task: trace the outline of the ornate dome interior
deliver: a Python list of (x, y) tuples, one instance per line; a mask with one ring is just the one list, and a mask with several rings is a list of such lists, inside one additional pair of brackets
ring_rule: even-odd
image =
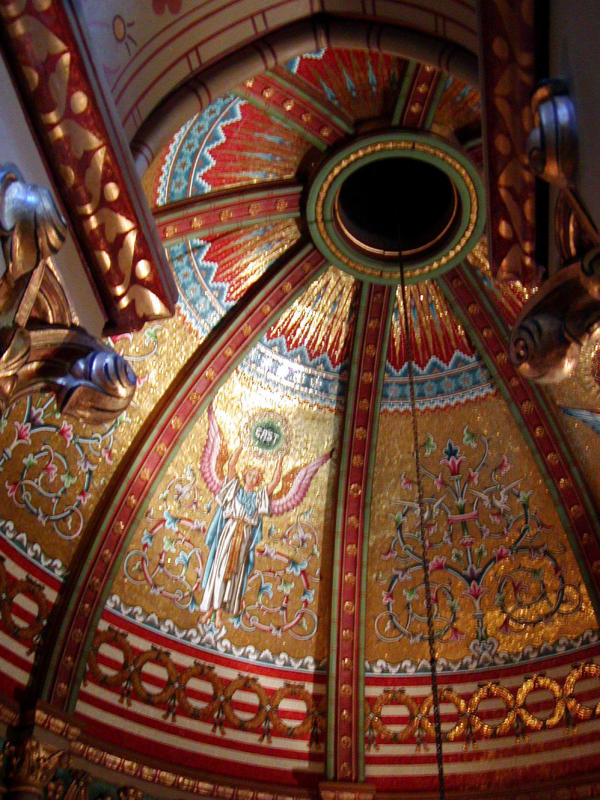
[[(71, 763), (58, 776), (71, 797), (117, 796), (118, 786), (152, 797), (302, 797), (437, 796), (438, 784), (421, 526), (431, 587), (446, 789), (451, 796), (547, 792), (549, 782), (587, 792), (597, 776), (600, 699), (598, 471), (599, 351), (593, 337), (585, 340), (576, 366), (564, 381), (541, 385), (528, 380), (510, 358), (510, 332), (540, 289), (539, 252), (557, 253), (547, 199), (517, 157), (522, 179), (500, 163), (532, 122), (513, 95), (495, 106), (508, 49), (532, 36), (529, 3), (490, 2), (484, 29), (472, 2), (418, 3), (322, 3), (199, 4), (181, 0), (78, 2), (1, 3), (7, 64), (65, 215), (75, 257), (103, 319), (98, 325), (66, 281), (73, 324), (95, 328), (136, 373), (133, 400), (108, 422), (77, 420), (47, 391), (24, 392), (5, 406), (0, 422), (0, 588), (3, 738), (9, 745), (25, 728), (53, 752), (70, 752)], [(103, 197), (113, 210), (81, 212), (91, 197)], [(415, 461), (414, 433), (421, 467), (422, 522)], [(55, 149), (44, 145), (44, 125), (54, 125)], [(47, 65), (32, 79), (30, 58)], [(534, 68), (522, 50), (523, 75)]]

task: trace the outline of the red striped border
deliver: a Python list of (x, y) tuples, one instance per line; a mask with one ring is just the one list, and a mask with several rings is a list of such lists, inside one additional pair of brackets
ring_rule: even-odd
[(392, 287), (365, 284), (367, 295), (363, 331), (356, 334), (358, 343), (353, 354), (353, 368), (357, 382), (346, 426), (348, 460), (345, 475), (340, 477), (341, 497), (343, 497), (343, 513), (342, 530), (335, 532), (341, 539), (339, 582), (336, 588), (338, 601), (337, 657), (335, 667), (335, 766), (336, 778), (357, 780), (359, 775), (358, 726), (362, 692), (359, 686), (359, 668), (361, 655), (359, 646), (360, 614), (360, 597), (365, 517), (367, 499), (365, 493), (377, 399), (378, 378), (385, 355), (386, 327), (382, 322), (389, 304)]
[(58, 593), (62, 585), (62, 581), (39, 565), (36, 561), (30, 558), (19, 548), (4, 536), (0, 533), (0, 552), (15, 563), (19, 567), (44, 586)]
[(281, 189), (275, 184), (269, 192), (262, 185), (260, 189), (249, 189), (240, 194), (223, 193), (215, 192), (203, 197), (195, 197), (160, 207), (154, 210), (154, 216), (161, 239), (167, 244), (179, 239), (192, 236), (209, 236), (233, 226), (239, 227), (282, 216), (298, 216), (300, 212), (300, 201), (302, 186), (293, 186)]
[(326, 684), (327, 676), (325, 672), (298, 671), (291, 668), (284, 668), (272, 667), (262, 662), (253, 662), (248, 659), (238, 659), (233, 656), (220, 655), (211, 650), (205, 650), (200, 646), (192, 645), (166, 635), (147, 626), (130, 620), (115, 612), (105, 609), (102, 615), (102, 620), (112, 627), (122, 630), (148, 642), (150, 647), (154, 646), (189, 658), (197, 658), (201, 650), (203, 662), (229, 669), (238, 669), (246, 673), (272, 677), (284, 681), (293, 681), (322, 686)]

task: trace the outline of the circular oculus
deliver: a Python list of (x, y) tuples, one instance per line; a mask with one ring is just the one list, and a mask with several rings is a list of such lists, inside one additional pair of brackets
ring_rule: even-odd
[(400, 279), (400, 264), (403, 263), (407, 282), (412, 283), (428, 279), (449, 269), (464, 258), (480, 238), (485, 220), (482, 183), (476, 168), (468, 158), (445, 141), (433, 135), (411, 131), (392, 130), (361, 137), (326, 159), (311, 182), (306, 200), (306, 217), (313, 240), (320, 252), (335, 265), (363, 280), (379, 283), (397, 283)]

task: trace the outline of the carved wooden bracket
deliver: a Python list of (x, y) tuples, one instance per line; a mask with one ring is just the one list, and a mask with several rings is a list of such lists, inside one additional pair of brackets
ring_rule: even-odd
[(582, 261), (560, 270), (548, 280), (523, 308), (511, 333), (510, 346), (511, 360), (525, 378), (543, 383), (559, 382), (571, 374), (577, 364), (581, 348), (592, 336), (597, 337), (600, 325), (600, 249), (590, 251)]
[(538, 282), (537, 266), (535, 262), (535, 211), (536, 197), (534, 177), (527, 168), (526, 145), (531, 128), (531, 115), (529, 111), (529, 98), (535, 82), (536, 52), (536, 30), (542, 22), (536, 18), (536, 4), (529, 2), (512, 2), (508, 0), (479, 0), (477, 5), (479, 21), (480, 65), (482, 76), (482, 98), (488, 210), (488, 239), (491, 271), (496, 281), (518, 280), (525, 284), (534, 285)]
[(531, 98), (535, 125), (528, 139), (529, 162), (534, 173), (560, 189), (555, 217), (558, 249), (563, 261), (562, 267), (545, 281), (541, 288), (523, 308), (511, 332), (510, 346), (511, 360), (525, 378), (541, 382), (558, 382), (571, 374), (578, 361), (581, 348), (591, 338), (600, 334), (600, 235), (582, 203), (572, 182), (577, 163), (577, 138), (575, 112), (563, 81), (547, 80), (539, 85)]
[(0, 240), (5, 263), (0, 271), (0, 410), (21, 396), (37, 391), (50, 391), (56, 395), (58, 407), (63, 412), (92, 423), (108, 422), (123, 412), (132, 399), (136, 383), (135, 374), (127, 362), (103, 343), (74, 324), (76, 318), (49, 260), (62, 246), (66, 233), (66, 225), (49, 192), (42, 187), (26, 183), (15, 165), (1, 165), (0, 170)]

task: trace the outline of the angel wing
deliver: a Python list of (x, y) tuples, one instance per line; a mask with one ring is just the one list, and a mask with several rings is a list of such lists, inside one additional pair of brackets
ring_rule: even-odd
[(207, 439), (203, 450), (200, 464), (201, 474), (210, 491), (216, 495), (223, 485), (224, 473), (223, 467), (228, 458), (227, 448), (216, 420), (212, 404), (208, 406), (208, 430)]
[(304, 498), (316, 473), (332, 456), (333, 449), (314, 461), (304, 466), (290, 471), (284, 476), (281, 490), (272, 498), (271, 505), (271, 514), (275, 516), (283, 514), (297, 507)]

